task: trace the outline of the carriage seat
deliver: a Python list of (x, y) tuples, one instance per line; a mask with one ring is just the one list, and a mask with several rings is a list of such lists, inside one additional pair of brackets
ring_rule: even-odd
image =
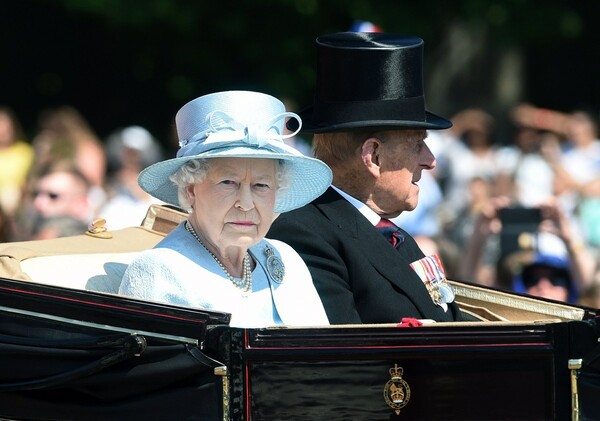
[(97, 226), (85, 233), (76, 236), (45, 240), (8, 243), (0, 244), (0, 277), (20, 280), (24, 280), (70, 288), (112, 293), (117, 293), (122, 276), (128, 264), (139, 252), (153, 247), (176, 226), (187, 217), (185, 213), (167, 206), (151, 205), (141, 225), (113, 231), (106, 231)]

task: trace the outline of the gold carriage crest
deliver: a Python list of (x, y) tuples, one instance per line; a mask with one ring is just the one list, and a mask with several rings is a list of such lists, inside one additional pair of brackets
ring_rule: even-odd
[(395, 411), (396, 415), (400, 415), (400, 410), (408, 404), (411, 394), (410, 388), (407, 382), (402, 379), (403, 372), (403, 368), (395, 364), (395, 366), (389, 370), (391, 378), (386, 384), (384, 388), (384, 398), (387, 405)]

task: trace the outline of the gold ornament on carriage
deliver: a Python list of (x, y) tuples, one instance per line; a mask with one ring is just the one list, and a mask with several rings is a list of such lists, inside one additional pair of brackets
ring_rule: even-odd
[(384, 387), (384, 399), (388, 406), (395, 411), (396, 415), (400, 415), (400, 410), (406, 406), (410, 400), (411, 392), (409, 385), (402, 377), (404, 369), (396, 364), (389, 371), (391, 377)]

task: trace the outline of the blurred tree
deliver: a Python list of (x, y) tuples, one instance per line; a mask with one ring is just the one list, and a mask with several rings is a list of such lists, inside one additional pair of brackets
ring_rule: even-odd
[(426, 86), (428, 107), (436, 112), (448, 116), (465, 107), (480, 106), (500, 117), (517, 101), (526, 100), (542, 105), (566, 110), (585, 102), (597, 108), (600, 89), (595, 76), (600, 68), (593, 54), (600, 37), (595, 29), (599, 2), (586, 0), (576, 2), (520, 0), (431, 0), (425, 3), (391, 0), (256, 0), (252, 1), (124, 0), (6, 0), (0, 4), (0, 50), (4, 56), (0, 72), (3, 89), (0, 100), (15, 108), (30, 131), (35, 129), (35, 118), (44, 107), (67, 103), (79, 109), (103, 137), (118, 126), (138, 124), (148, 128), (165, 143), (171, 143), (173, 115), (184, 102), (204, 93), (224, 89), (257, 89), (292, 100), (301, 107), (310, 103), (314, 86), (314, 40), (319, 34), (348, 30), (357, 19), (374, 22), (385, 31), (413, 34), (422, 37), (426, 44)]

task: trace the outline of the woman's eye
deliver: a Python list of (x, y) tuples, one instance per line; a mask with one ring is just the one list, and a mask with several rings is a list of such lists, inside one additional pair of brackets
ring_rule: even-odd
[(221, 184), (228, 185), (235, 185), (235, 181), (231, 180), (223, 180), (219, 183)]
[(256, 183), (255, 186), (255, 188), (262, 190), (267, 190), (271, 188), (272, 187), (268, 184), (264, 183)]

